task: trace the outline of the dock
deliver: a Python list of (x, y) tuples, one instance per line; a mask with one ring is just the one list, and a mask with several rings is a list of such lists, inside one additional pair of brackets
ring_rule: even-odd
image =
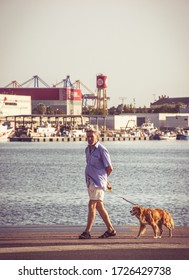
[[(14, 137), (10, 138), (10, 142), (84, 142), (88, 140), (84, 137), (63, 137), (59, 136), (51, 137), (33, 136), (35, 137)], [(109, 142), (126, 141), (143, 141), (150, 140), (149, 137), (100, 137), (100, 141), (103, 142)]]
[(92, 233), (92, 238), (88, 240), (80, 240), (78, 237), (84, 229), (84, 226), (39, 225), (26, 226), (0, 226), (0, 260), (189, 260), (189, 227), (175, 227), (172, 238), (168, 238), (168, 231), (165, 229), (162, 239), (154, 239), (152, 230), (150, 226), (147, 229), (146, 233), (138, 239), (135, 238), (138, 231), (138, 226), (116, 226), (117, 235), (114, 237), (103, 239), (98, 238), (106, 229), (102, 226), (94, 226)]

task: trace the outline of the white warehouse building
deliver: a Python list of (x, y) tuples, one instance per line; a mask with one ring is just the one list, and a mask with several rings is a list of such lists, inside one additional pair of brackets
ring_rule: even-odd
[(3, 116), (7, 116), (26, 115), (30, 115), (31, 113), (31, 96), (16, 95), (6, 94), (0, 94), (0, 117)]
[(105, 115), (99, 116), (89, 116), (89, 123), (93, 125), (97, 125), (100, 128), (105, 127), (106, 129), (113, 130), (124, 130), (127, 128), (132, 128), (136, 126), (137, 122), (137, 116), (133, 114), (127, 114), (123, 115), (111, 115), (103, 116)]

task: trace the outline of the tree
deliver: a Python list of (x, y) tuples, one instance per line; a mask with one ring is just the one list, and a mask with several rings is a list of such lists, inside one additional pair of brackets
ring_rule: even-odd
[(121, 114), (123, 112), (123, 108), (124, 106), (125, 105), (121, 104), (117, 106), (116, 112), (119, 114)]
[(38, 103), (40, 104), (37, 104), (36, 110), (37, 114), (45, 115), (43, 114), (45, 114), (47, 110), (46, 106), (42, 103)]
[(116, 113), (116, 109), (114, 105), (113, 107), (109, 108), (109, 110), (108, 110), (110, 115), (114, 115)]
[(179, 110), (178, 106), (174, 104), (175, 105), (163, 104), (165, 105), (156, 106), (158, 107), (154, 108), (154, 113), (178, 113), (179, 111)]
[(64, 110), (62, 109), (57, 109), (56, 112), (56, 114), (60, 114), (61, 115), (65, 114)]
[(54, 115), (54, 110), (49, 106), (47, 106), (46, 110), (46, 114), (50, 115)]

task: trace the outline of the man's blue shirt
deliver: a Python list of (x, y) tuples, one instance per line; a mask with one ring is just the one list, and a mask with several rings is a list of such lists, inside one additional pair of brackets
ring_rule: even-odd
[(92, 179), (94, 183), (95, 187), (102, 187), (105, 191), (107, 187), (107, 176), (106, 167), (111, 166), (111, 161), (109, 153), (107, 149), (99, 142), (98, 141), (95, 145), (93, 150), (91, 152), (89, 146), (85, 149), (86, 157), (86, 161), (87, 163), (85, 171), (87, 187), (89, 182), (88, 178)]

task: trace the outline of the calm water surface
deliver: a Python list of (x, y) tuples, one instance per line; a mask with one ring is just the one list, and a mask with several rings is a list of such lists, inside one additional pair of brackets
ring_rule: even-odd
[[(77, 142), (69, 143), (0, 143), (0, 154), (1, 158), (0, 165), (1, 182), (0, 187), (0, 225), (58, 224), (63, 225), (85, 225), (87, 217), (87, 209), (88, 197), (84, 180), (85, 158), (84, 151), (86, 143)], [(112, 193), (107, 192), (105, 198), (105, 204), (114, 225), (129, 225), (138, 224), (138, 221), (133, 217), (129, 213), (131, 205), (123, 200), (121, 196), (145, 207), (160, 207), (169, 210), (172, 214), (176, 225), (185, 226), (189, 226), (189, 177), (188, 173), (189, 161), (189, 141), (174, 141), (170, 142), (164, 141), (134, 141), (132, 142), (104, 142), (110, 153), (114, 169), (110, 179), (113, 189)], [(103, 224), (97, 214), (96, 224)]]

